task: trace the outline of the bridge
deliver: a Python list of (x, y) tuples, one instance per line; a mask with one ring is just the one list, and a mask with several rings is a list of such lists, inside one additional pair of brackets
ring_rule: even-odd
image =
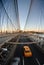
[[(6, 0), (8, 1), (4, 0), (0, 0), (0, 65), (44, 65), (44, 24), (43, 26), (44, 22), (44, 0), (25, 0), (27, 1), (23, 0), (25, 1), (21, 0)], [(23, 48), (24, 46), (28, 46), (31, 50), (32, 54), (32, 57), (26, 57), (23, 55), (24, 51)], [(19, 21), (21, 20), (25, 17), (23, 16), (20, 20), (21, 15), (20, 17), (21, 14), (22, 16), (22, 12), (25, 12), (23, 14), (27, 14), (26, 15), (25, 18), (26, 20), (24, 22), (22, 21)], [(20, 28), (23, 27), (23, 30)], [(23, 24), (22, 26), (22, 22), (23, 22)], [(22, 8), (24, 9), (20, 9), (21, 8)], [(28, 11), (27, 9), (28, 7)], [(24, 8), (23, 7), (24, 5)]]

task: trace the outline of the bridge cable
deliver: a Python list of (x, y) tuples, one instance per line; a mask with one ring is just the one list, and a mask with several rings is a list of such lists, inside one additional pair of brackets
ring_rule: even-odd
[(31, 8), (34, 0), (31, 0), (31, 1), (28, 13), (26, 20), (25, 26), (24, 27), (24, 31), (27, 24), (28, 18), (30, 14)]

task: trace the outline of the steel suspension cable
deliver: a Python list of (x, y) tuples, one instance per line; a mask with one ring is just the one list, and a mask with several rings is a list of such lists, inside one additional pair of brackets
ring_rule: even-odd
[(30, 14), (32, 5), (34, 0), (31, 0), (31, 1), (28, 13), (26, 20), (25, 26), (24, 27), (24, 31), (25, 29), (27, 24), (28, 18)]
[[(3, 3), (2, 0), (1, 1), (1, 2), (6, 14), (10, 21), (13, 26), (14, 27), (15, 27), (10, 18), (8, 15), (8, 13), (7, 13)], [(16, 28), (15, 29), (16, 31)]]

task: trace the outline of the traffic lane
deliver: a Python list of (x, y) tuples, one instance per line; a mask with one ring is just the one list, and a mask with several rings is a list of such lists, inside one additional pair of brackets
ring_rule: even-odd
[[(32, 53), (32, 57), (27, 57), (29, 58), (24, 57), (24, 65), (39, 65), (33, 55), (33, 53)], [(30, 45), (32, 44), (26, 44), (27, 47), (28, 45), (30, 49)], [(23, 45), (24, 47), (25, 45), (25, 44)], [(32, 52), (32, 50), (30, 51)]]
[(24, 65), (38, 65), (38, 64), (34, 57), (26, 58), (25, 56), (24, 61)]
[(40, 48), (37, 48), (39, 47), (35, 44), (32, 44), (28, 46), (31, 48), (33, 55), (33, 56), (39, 65), (43, 65), (44, 63), (44, 52), (43, 54)]
[(23, 55), (23, 45), (21, 44), (17, 44), (14, 56), (17, 57), (22, 57)]
[(27, 42), (32, 42), (32, 40), (27, 37), (20, 37), (18, 41), (19, 42), (24, 42), (22, 43)]
[[(28, 44), (26, 44), (21, 44), (17, 45), (15, 53), (15, 57), (20, 57), (21, 61), (21, 65), (23, 65), (24, 62), (24, 65), (38, 65), (37, 61), (36, 60), (33, 56), (28, 58), (25, 58), (23, 55), (23, 46)], [(28, 45), (28, 46), (29, 46), (30, 45)], [(24, 61), (23, 62), (23, 60), (24, 60)]]
[(23, 48), (22, 50), (23, 45), (22, 44), (18, 44), (20, 45), (17, 45), (14, 55), (14, 57), (19, 57), (20, 59), (20, 61), (21, 65), (23, 65), (23, 60), (22, 62), (23, 56)]
[(5, 43), (5, 44), (1, 46), (0, 51), (0, 65), (8, 65), (10, 61), (14, 55), (15, 50), (16, 46), (16, 45)]
[(10, 37), (4, 37), (0, 38), (0, 44), (1, 44), (7, 40), (13, 37), (8, 36)]
[(3, 33), (0, 37), (0, 44), (4, 43), (4, 42), (9, 40), (16, 36), (15, 34), (4, 34), (3, 36)]
[(17, 36), (17, 34), (2, 34), (0, 37), (0, 44), (1, 44), (7, 41), (9, 42), (9, 40)]
[(7, 41), (9, 42), (16, 42), (19, 37), (19, 35), (14, 36), (11, 40)]

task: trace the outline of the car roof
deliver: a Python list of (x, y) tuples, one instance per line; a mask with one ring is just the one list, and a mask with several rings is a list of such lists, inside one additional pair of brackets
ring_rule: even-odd
[(30, 50), (29, 46), (24, 46), (25, 50), (26, 51), (30, 51)]

